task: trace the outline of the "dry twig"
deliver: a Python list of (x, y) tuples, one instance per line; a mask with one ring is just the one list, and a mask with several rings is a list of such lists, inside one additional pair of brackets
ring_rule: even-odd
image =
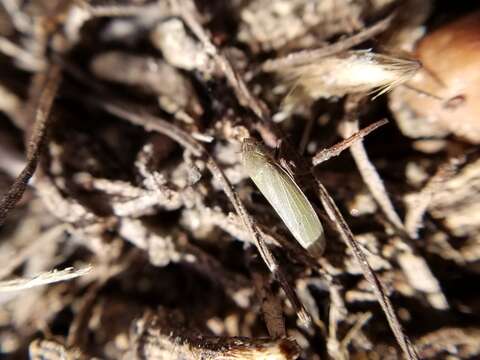
[(360, 141), (365, 137), (375, 130), (384, 125), (388, 123), (388, 120), (384, 119), (372, 124), (356, 132), (344, 140), (328, 148), (320, 150), (313, 158), (312, 161), (314, 166), (318, 165), (328, 160), (341, 154), (345, 150), (352, 147), (356, 143)]
[(347, 244), (357, 260), (367, 281), (370, 283), (377, 298), (386, 316), (392, 330), (400, 346), (408, 359), (418, 359), (418, 355), (412, 343), (409, 338), (405, 333), (399, 321), (392, 304), (385, 290), (383, 285), (371, 267), (366, 256), (354, 237), (351, 231), (336, 205), (321, 182), (316, 178), (320, 198), (325, 209), (329, 217), (336, 225), (338, 231), (343, 239)]
[(46, 77), (43, 88), (41, 92), (35, 112), (35, 118), (34, 127), (27, 148), (27, 164), (8, 191), (0, 201), (0, 227), (4, 222), (9, 212), (14, 208), (16, 204), (21, 198), (28, 184), (29, 179), (32, 177), (37, 165), (41, 151), (46, 139), (46, 131), (49, 124), (50, 114), (51, 109), (61, 78), (61, 68), (57, 65), (52, 65), (45, 75)]

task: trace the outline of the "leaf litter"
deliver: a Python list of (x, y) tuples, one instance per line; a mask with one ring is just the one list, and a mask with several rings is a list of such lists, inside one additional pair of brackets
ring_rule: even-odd
[[(7, 70), (1, 76), (2, 104), (0, 175), (3, 196), (0, 205), (0, 259), (2, 264), (0, 292), (0, 350), (3, 356), (41, 358), (281, 359), (432, 358), (475, 358), (478, 354), (478, 295), (471, 289), (478, 276), (480, 222), (476, 214), (478, 154), (473, 144), (419, 124), (423, 138), (411, 137), (413, 116), (407, 132), (402, 133), (409, 110), (400, 96), (436, 97), (427, 90), (410, 84), (413, 76), (425, 70), (410, 51), (423, 33), (441, 24), (451, 9), (458, 15), (473, 10), (452, 4), (435, 7), (408, 1), (404, 9), (395, 1), (192, 1), (188, 0), (86, 1), (3, 1), (0, 11), (0, 60)], [(241, 144), (247, 138), (255, 139), (277, 155), (269, 159), (298, 187), (323, 225), (325, 252), (312, 252), (302, 248), (249, 178), (241, 162)], [(462, 106), (466, 96), (458, 94), (455, 108)]]

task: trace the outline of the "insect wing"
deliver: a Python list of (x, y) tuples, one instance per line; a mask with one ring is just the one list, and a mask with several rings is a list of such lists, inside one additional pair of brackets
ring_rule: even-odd
[(280, 167), (270, 163), (266, 163), (256, 174), (253, 174), (252, 179), (259, 189), (281, 218), (287, 227), (297, 240), (306, 250), (315, 247), (324, 249), (323, 228), (312, 206), (306, 197), (292, 178)]

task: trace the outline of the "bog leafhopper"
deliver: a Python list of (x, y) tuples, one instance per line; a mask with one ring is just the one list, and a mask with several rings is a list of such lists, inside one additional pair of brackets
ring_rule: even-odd
[(306, 249), (316, 255), (321, 254), (325, 247), (324, 233), (322, 225), (315, 211), (310, 202), (291, 176), (281, 167), (274, 160), (263, 146), (255, 140), (248, 138), (242, 143), (242, 162), (246, 172), (282, 220), (286, 226), (298, 242)]

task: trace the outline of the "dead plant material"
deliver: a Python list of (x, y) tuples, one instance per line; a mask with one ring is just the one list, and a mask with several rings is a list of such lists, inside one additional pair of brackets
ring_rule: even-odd
[(0, 281), (0, 293), (7, 292), (18, 291), (45, 285), (57, 282), (69, 280), (78, 277), (88, 274), (92, 269), (91, 265), (80, 269), (68, 268), (61, 270), (54, 270), (50, 272), (45, 273), (29, 279), (22, 278), (18, 279), (4, 281)]
[(407, 208), (408, 208), (405, 221), (405, 227), (411, 237), (415, 239), (418, 238), (418, 231), (422, 224), (422, 219), (429, 207), (435, 194), (440, 193), (447, 181), (455, 175), (457, 169), (465, 159), (453, 158), (445, 164), (442, 164), (434, 175), (420, 192), (409, 197), (407, 201)]
[(343, 0), (328, 0), (317, 3), (313, 3), (306, 0), (292, 0), (288, 1), (282, 0), (273, 2), (266, 0), (253, 0), (240, 10), (241, 21), (238, 38), (252, 46), (259, 47), (264, 50), (277, 49), (288, 46), (289, 42), (295, 42), (308, 41), (308, 36), (310, 32), (317, 30), (324, 38), (335, 34), (340, 31), (352, 32), (362, 24), (361, 11), (365, 9), (366, 2), (359, 1), (346, 7), (347, 1)]
[(375, 274), (369, 263), (365, 254), (359, 245), (340, 212), (338, 208), (323, 185), (317, 180), (319, 196), (326, 211), (331, 220), (335, 223), (342, 238), (347, 244), (361, 266), (363, 274), (372, 287), (375, 294), (386, 316), (392, 330), (399, 344), (406, 356), (410, 359), (418, 359), (418, 355), (413, 344), (409, 338), (405, 333), (399, 321), (392, 304), (386, 292), (383, 284)]
[(310, 317), (304, 308), (288, 281), (284, 273), (267, 244), (262, 233), (253, 219), (246, 210), (239, 197), (222, 171), (215, 160), (211, 157), (203, 146), (187, 133), (165, 121), (147, 114), (140, 114), (127, 111), (115, 105), (109, 104), (104, 104), (104, 108), (108, 111), (132, 123), (143, 127), (147, 130), (157, 131), (168, 136), (192, 152), (195, 156), (205, 158), (206, 166), (212, 174), (219, 182), (225, 194), (228, 198), (247, 229), (266, 265), (284, 289), (287, 296), (291, 302), (299, 318), (305, 326), (309, 326), (310, 322)]
[(22, 196), (28, 185), (28, 182), (34, 173), (43, 147), (46, 139), (46, 133), (49, 123), (51, 108), (57, 92), (61, 77), (61, 70), (59, 66), (54, 65), (45, 73), (45, 81), (43, 84), (40, 95), (38, 99), (38, 104), (33, 112), (34, 120), (33, 126), (27, 148), (27, 163), (25, 167), (15, 180), (14, 184), (10, 188), (8, 192), (3, 197), (0, 202), (0, 226), (3, 225), (8, 214), (15, 206)]
[(389, 27), (396, 14), (395, 13), (369, 27), (364, 29), (358, 33), (329, 45), (316, 49), (309, 49), (291, 53), (284, 57), (276, 59), (272, 59), (265, 61), (262, 65), (262, 70), (268, 72), (279, 72), (281, 69), (290, 68), (314, 62), (321, 58), (344, 52), (355, 46), (360, 44), (381, 33)]
[(179, 319), (168, 315), (163, 310), (162, 317), (152, 316), (152, 314), (146, 314), (143, 319), (137, 321), (133, 329), (133, 358), (188, 359), (216, 359), (221, 358), (226, 360), (243, 359), (289, 360), (298, 358), (299, 352), (295, 342), (287, 339), (274, 340), (268, 339), (227, 338), (209, 337), (196, 334), (191, 330), (182, 330), (179, 324)]
[(383, 119), (355, 132), (344, 140), (340, 142), (329, 148), (323, 149), (316, 154), (315, 155), (312, 160), (314, 167), (334, 157), (338, 156), (345, 150), (351, 148), (353, 144), (360, 141), (372, 132), (382, 126), (388, 123), (389, 120)]
[(77, 349), (68, 349), (60, 343), (56, 341), (48, 340), (34, 340), (29, 346), (29, 353), (30, 359), (35, 360), (66, 360), (64, 359), (73, 360), (84, 360), (88, 358), (87, 356)]
[[(477, 358), (479, 297), (472, 284), (478, 282), (480, 258), (480, 162), (475, 144), (443, 121), (426, 122), (416, 118), (405, 96), (439, 103), (421, 110), (455, 114), (473, 108), (475, 96), (466, 92), (445, 96), (453, 88), (451, 73), (458, 74), (462, 84), (472, 83), (454, 63), (441, 70), (434, 67), (466, 52), (464, 39), (450, 40), (446, 54), (423, 62), (422, 70), (410, 50), (422, 36), (421, 55), (428, 58), (445, 24), (479, 15), (474, 2), (375, 0), (236, 0), (232, 1), (152, 0), (2, 0), (0, 8), (0, 193), (7, 196), (0, 211), (0, 277), (5, 289), (22, 291), (0, 291), (0, 357), (63, 359), (154, 359), (239, 358), (256, 359), (457, 358), (461, 360)], [(303, 196), (302, 205), (322, 223), (325, 249), (314, 254), (297, 242), (291, 229), (306, 230), (301, 209), (293, 227), (277, 217), (288, 205), (279, 201), (273, 209), (263, 193), (285, 190), (267, 172), (257, 189), (242, 165), (241, 143), (248, 138), (258, 141), (269, 160)], [(50, 269), (79, 269), (89, 263), (95, 269), (84, 275), (62, 281)], [(409, 126), (381, 126), (401, 113)], [(437, 85), (425, 89), (415, 79), (421, 74)], [(475, 56), (462, 59), (469, 69), (478, 68)], [(339, 128), (349, 120), (351, 127), (339, 135)], [(394, 86), (387, 102), (382, 92)], [(447, 159), (463, 159), (461, 164), (450, 163)], [(18, 199), (16, 211), (8, 211)]]
[(328, 98), (361, 93), (370, 92), (378, 96), (388, 92), (397, 86), (411, 79), (421, 66), (417, 61), (379, 54), (366, 50), (356, 50), (319, 58), (279, 70), (279, 74), (292, 90), (285, 101), (301, 103), (308, 99)]
[[(320, 198), (324, 207), (332, 222), (336, 224), (339, 233), (350, 248), (359, 262), (363, 272), (366, 278), (372, 286), (375, 294), (386, 315), (391, 328), (399, 344), (406, 356), (410, 359), (417, 359), (418, 356), (415, 349), (407, 335), (405, 334), (391, 303), (383, 288), (382, 284), (370, 266), (366, 257), (361, 249), (358, 245), (351, 231), (334, 202), (321, 182), (315, 177)], [(243, 80), (239, 77), (226, 59), (218, 54), (217, 50), (209, 39), (207, 34), (203, 31), (200, 25), (195, 19), (194, 11), (195, 7), (193, 3), (183, 1), (182, 13), (185, 21), (188, 23), (192, 30), (203, 43), (207, 52), (214, 56), (231, 85), (235, 90), (241, 104), (249, 106), (258, 117), (265, 122), (269, 121), (258, 100), (251, 94)], [(417, 69), (419, 65), (413, 62), (408, 62), (409, 66), (404, 68), (405, 71), (404, 76), (408, 72), (411, 76)], [(273, 272), (278, 268), (271, 266), (272, 259), (268, 259), (266, 255), (260, 247), (259, 250), (264, 260)], [(290, 299), (296, 299), (295, 295), (288, 292), (289, 286), (284, 285), (287, 295)], [(395, 78), (390, 84), (391, 85), (399, 81), (399, 77), (389, 74)], [(179, 5), (176, 1), (176, 10), (180, 11)], [(285, 279), (279, 279), (281, 283), (285, 284)], [(298, 310), (299, 304), (293, 306)], [(405, 82), (408, 78), (402, 78)], [(241, 100), (245, 100), (244, 104)]]
[[(364, 182), (365, 182), (368, 188), (384, 213), (390, 223), (398, 230), (405, 233), (405, 228), (391, 201), (384, 184), (374, 165), (370, 161), (366, 150), (361, 140), (350, 146), (350, 151)], [(348, 110), (347, 120), (341, 124), (343, 138), (348, 138), (359, 131), (359, 127), (358, 118), (351, 119), (353, 109)]]

